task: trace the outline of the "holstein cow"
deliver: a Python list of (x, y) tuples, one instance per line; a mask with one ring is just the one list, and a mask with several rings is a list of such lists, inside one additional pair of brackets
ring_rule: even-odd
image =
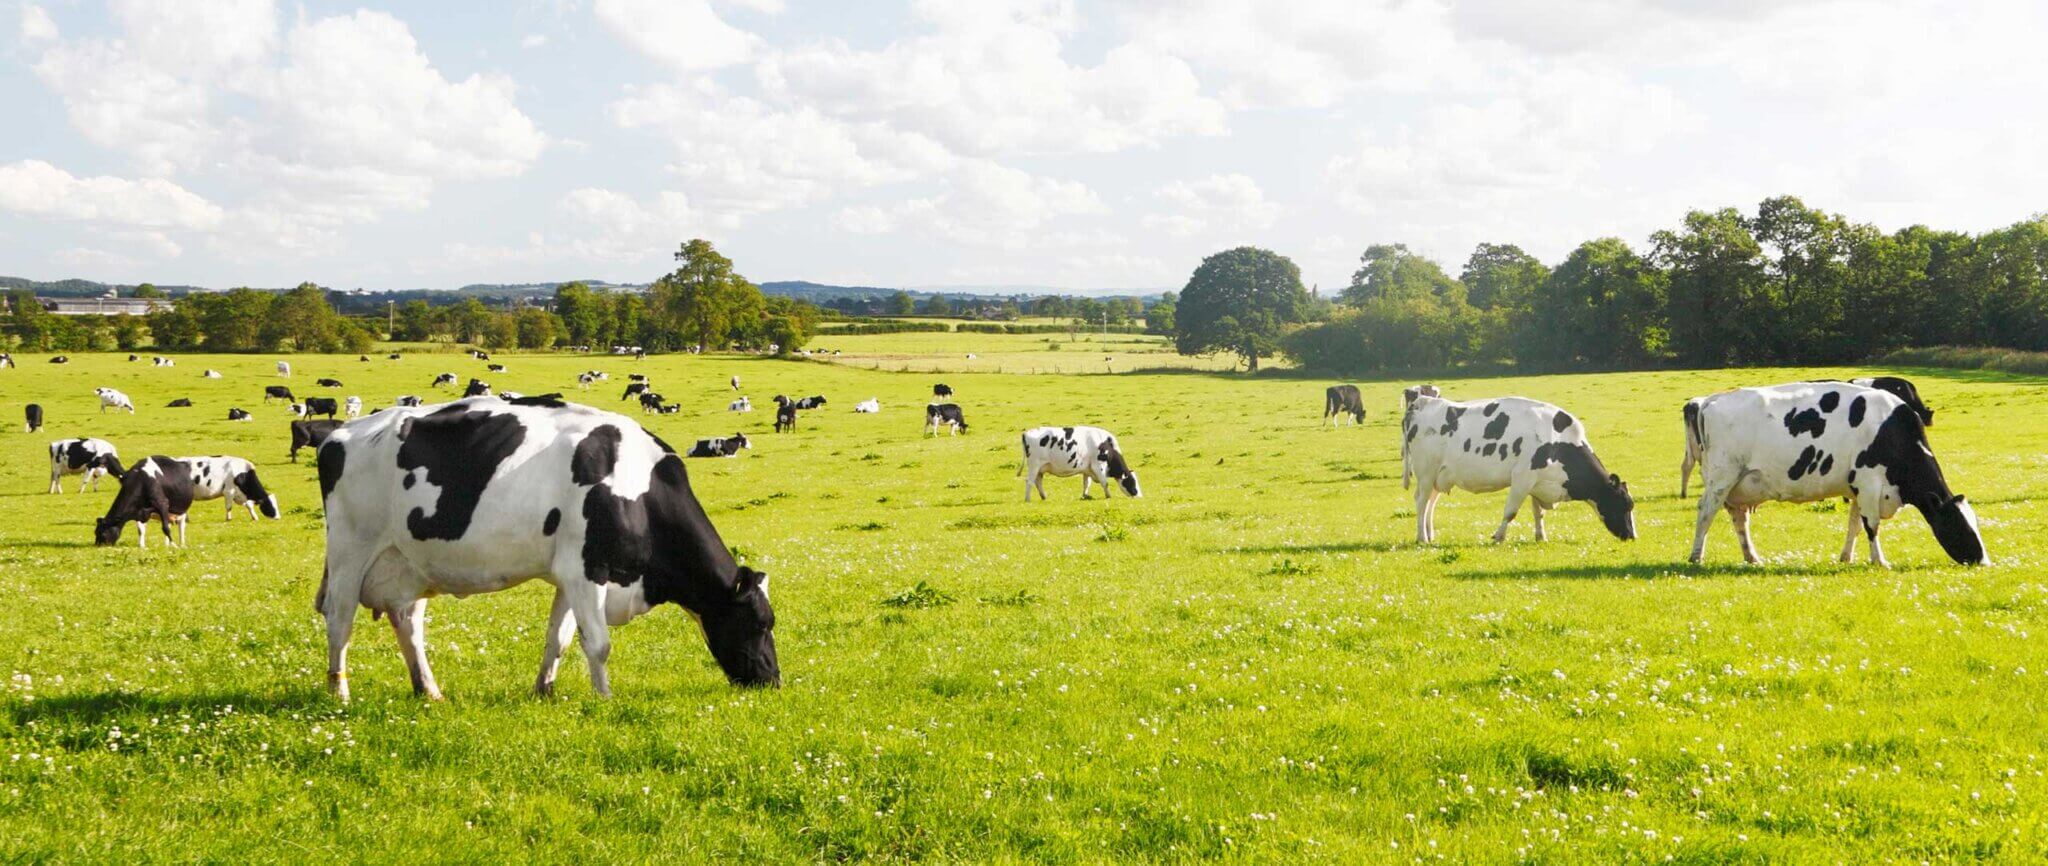
[(422, 398), (414, 395), (405, 395), (397, 398), (394, 405), (400, 407), (416, 407), (423, 404)]
[(305, 416), (323, 415), (331, 419), (339, 412), (338, 401), (333, 398), (321, 397), (308, 397), (305, 401)]
[[(1920, 418), (1924, 426), (1932, 427), (1934, 412), (1921, 399), (1913, 383), (1905, 378), (1886, 376), (1882, 377), (1866, 377), (1847, 380), (1848, 384), (1885, 391), (1898, 398)], [(1696, 433), (1698, 409), (1709, 397), (1698, 397), (1687, 401), (1683, 411), (1685, 430), (1685, 450), (1681, 466), (1681, 497), (1689, 496), (1689, 484), (1693, 469), (1702, 460), (1702, 446)], [(1817, 383), (1836, 383), (1844, 380), (1812, 380)]]
[(341, 427), (345, 422), (333, 420), (294, 420), (290, 424), (291, 445), (289, 455), (291, 462), (296, 462), (298, 451), (302, 448), (318, 448), (333, 432)]
[(252, 420), (252, 414), (237, 407), (231, 407), (228, 412), (227, 420), (232, 421), (247, 421)]
[(1087, 499), (1091, 482), (1102, 484), (1106, 500), (1111, 494), (1110, 479), (1116, 479), (1128, 496), (1136, 498), (1141, 495), (1137, 475), (1129, 467), (1112, 433), (1104, 429), (1090, 426), (1062, 427), (1047, 426), (1025, 430), (1021, 436), (1025, 461), (1018, 474), (1025, 477), (1025, 501), (1029, 502), (1032, 489), (1036, 488), (1042, 501), (1046, 498), (1042, 478), (1047, 473), (1060, 477), (1083, 476), (1082, 498)]
[(947, 403), (941, 404), (935, 403), (927, 405), (926, 424), (926, 435), (935, 435), (941, 426), (948, 427), (950, 433), (954, 435), (968, 431), (968, 426), (958, 404)]
[(624, 390), (620, 399), (621, 401), (649, 392), (649, 385), (644, 382), (634, 382), (628, 384)]
[(936, 383), (933, 387), (932, 391), (934, 398), (949, 398), (953, 396), (953, 390), (947, 385), (943, 383)]
[(25, 414), (26, 432), (33, 433), (39, 431), (43, 425), (43, 409), (39, 404), (32, 403), (25, 405)]
[(856, 413), (869, 414), (878, 414), (881, 409), (878, 398), (872, 397), (869, 400), (857, 403), (854, 410)]
[(817, 408), (826, 404), (828, 400), (823, 396), (812, 396), (796, 399), (794, 402), (795, 407), (802, 410), (809, 410)]
[(330, 378), (321, 378), (316, 381), (316, 385), (320, 387), (335, 388), (339, 388), (344, 387), (342, 382), (336, 379)]
[(502, 364), (493, 363), (487, 365), (487, 372), (498, 373), (506, 372), (506, 366)]
[(738, 391), (740, 387), (740, 377), (734, 374), (730, 379), (730, 386), (733, 391)]
[(745, 686), (780, 685), (766, 575), (737, 564), (691, 490), (683, 462), (660, 440), (624, 416), (553, 401), (516, 404), (468, 399), (434, 408), (388, 410), (339, 430), (320, 450), (318, 464), (328, 530), (325, 570), (315, 606), (327, 619), (330, 689), (347, 699), (346, 654), (358, 606), (390, 616), (416, 695), (441, 697), (425, 653), (425, 606), (429, 596), (492, 593), (538, 577), (556, 587), (535, 692), (551, 694), (562, 649), (577, 630), (596, 693), (608, 696), (609, 631), (667, 602), (677, 603), (700, 625), (712, 656), (732, 683)]
[(491, 385), (475, 378), (471, 378), (465, 389), (464, 397), (491, 396)]
[(594, 373), (590, 372), (578, 373), (577, 380), (579, 389), (588, 390), (598, 379)]
[(1547, 403), (1516, 397), (1458, 403), (1419, 394), (1410, 407), (1404, 431), (1404, 472), (1412, 471), (1416, 482), (1417, 542), (1434, 542), (1433, 511), (1442, 494), (1456, 488), (1481, 493), (1508, 489), (1503, 518), (1492, 539), (1502, 543), (1525, 498), (1533, 501), (1535, 539), (1546, 540), (1545, 514), (1559, 503), (1576, 500), (1591, 501), (1609, 532), (1622, 540), (1634, 540), (1633, 500), (1620, 476), (1609, 473), (1590, 446), (1582, 423), (1565, 410)]
[(291, 403), (288, 408), (296, 418), (305, 418), (308, 414), (308, 408), (304, 403)]
[(109, 474), (118, 479), (125, 473), (115, 447), (107, 441), (93, 438), (75, 438), (52, 442), (49, 447), (51, 468), (49, 493), (60, 493), (60, 478), (71, 475), (83, 475), (78, 492), (84, 493), (89, 483), (96, 492), (98, 478)]
[(292, 373), (290, 363), (283, 361), (278, 361), (276, 364), (276, 369), (279, 376), (289, 378)]
[(635, 374), (629, 374), (628, 379), (629, 383), (646, 383), (650, 380), (646, 374), (633, 373)]
[(1694, 434), (1703, 445), (1702, 484), (1691, 562), (1703, 560), (1707, 533), (1717, 511), (1728, 510), (1747, 563), (1759, 562), (1749, 531), (1749, 518), (1756, 505), (1768, 501), (1810, 502), (1845, 497), (1850, 503), (1842, 561), (1852, 560), (1859, 525), (1869, 541), (1871, 563), (1886, 565), (1879, 541), (1881, 524), (1905, 504), (1919, 509), (1945, 552), (1958, 563), (1981, 564), (1987, 560), (1975, 513), (1962, 495), (1953, 495), (1931, 450), (1920, 415), (1910, 404), (1890, 392), (1848, 383), (1805, 382), (1772, 387), (1740, 389), (1704, 398), (1694, 419)]
[[(188, 514), (195, 491), (190, 467), (180, 461), (159, 455), (140, 461), (122, 476), (120, 489), (105, 516), (97, 520), (95, 531), (95, 543), (104, 547), (117, 543), (126, 524), (132, 522), (138, 523), (138, 546), (146, 548), (147, 521), (152, 515), (160, 519), (166, 543), (184, 547)], [(174, 522), (179, 528), (177, 540), (172, 542), (170, 528)]]
[(160, 357), (155, 357), (153, 360), (153, 366), (158, 367), (170, 367), (175, 366), (175, 360), (170, 358)]
[(783, 395), (778, 395), (773, 399), (777, 406), (776, 417), (773, 428), (775, 432), (792, 432), (796, 429), (798, 409), (796, 403)]
[(0, 369), (9, 368), (13, 368), (17, 366), (14, 359), (10, 353), (0, 352)]
[(745, 396), (741, 396), (740, 398), (730, 403), (727, 410), (734, 412), (751, 412), (753, 408), (749, 399)]
[(751, 449), (750, 443), (743, 433), (736, 433), (733, 437), (709, 439), (699, 439), (684, 456), (692, 458), (723, 457), (733, 457), (742, 449)]
[(436, 388), (445, 387), (453, 387), (458, 381), (457, 377), (454, 373), (448, 372), (444, 372), (436, 375), (430, 386)]
[(1355, 385), (1346, 384), (1326, 387), (1326, 401), (1323, 417), (1325, 421), (1334, 424), (1340, 423), (1343, 416), (1348, 415), (1353, 416), (1355, 424), (1362, 424), (1365, 416), (1361, 394)]
[(111, 388), (102, 387), (93, 389), (100, 402), (100, 410), (103, 414), (108, 408), (124, 409), (132, 415), (135, 410), (131, 400), (128, 396), (121, 392)]
[(643, 413), (659, 411), (663, 405), (664, 396), (651, 391), (639, 394), (639, 402)]
[(65, 364), (69, 362), (68, 356), (58, 355), (49, 359), (48, 363), (55, 364)]
[(227, 519), (231, 521), (237, 506), (247, 506), (252, 520), (261, 516), (275, 519), (280, 515), (275, 498), (266, 490), (257, 476), (253, 463), (245, 458), (229, 456), (203, 456), (175, 458), (188, 467), (193, 486), (192, 501), (225, 500)]
[(1412, 475), (1408, 462), (1409, 437), (1406, 432), (1410, 425), (1414, 403), (1419, 397), (1441, 397), (1441, 390), (1433, 384), (1423, 384), (1405, 388), (1403, 392), (1403, 415), (1402, 424), (1403, 434), (1401, 450), (1403, 467), (1402, 476), (1402, 486), (1404, 490), (1409, 489)]
[(193, 406), (192, 401), (188, 398), (179, 398), (171, 401), (165, 406), (168, 408), (188, 408)]
[(211, 379), (219, 379), (223, 378), (222, 374), (216, 370), (208, 369), (202, 372), (202, 378)]
[(270, 385), (265, 387), (263, 402), (267, 404), (274, 399), (281, 399), (291, 403), (297, 399), (287, 386)]
[(351, 419), (359, 417), (362, 412), (362, 402), (359, 396), (349, 396), (344, 400), (343, 409), (343, 413), (346, 417)]

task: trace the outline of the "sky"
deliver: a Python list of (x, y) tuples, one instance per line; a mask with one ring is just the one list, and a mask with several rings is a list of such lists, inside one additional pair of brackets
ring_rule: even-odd
[(1584, 240), (1615, 235), (1638, 247), (1695, 208), (1744, 208), (1778, 193), (1891, 230), (1913, 224), (1982, 232), (2048, 211), (2048, 5), (2030, 0), (1115, 0), (1087, 3), (1052, 0), (536, 0), (278, 3), (267, 0), (0, 1), (0, 275), (138, 283), (401, 289), (590, 278), (643, 283), (672, 268), (671, 253), (687, 238), (710, 238), (748, 278), (891, 286), (1040, 286), (1085, 291), (1179, 287), (1206, 254), (1249, 243), (1288, 255), (1326, 293), (1344, 284), (1371, 243), (1402, 242), (1456, 270), (1477, 242), (1514, 243), (1553, 264)]

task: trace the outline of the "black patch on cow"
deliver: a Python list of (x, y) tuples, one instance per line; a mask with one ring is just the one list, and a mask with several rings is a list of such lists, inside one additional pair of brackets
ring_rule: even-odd
[(1513, 442), (1513, 452), (1515, 456), (1521, 456), (1523, 449), (1523, 438), (1519, 437)]
[(1815, 470), (1820, 460), (1820, 453), (1815, 446), (1809, 445), (1804, 448), (1799, 456), (1788, 470), (1788, 478), (1795, 481)]
[(1499, 401), (1493, 401), (1485, 405), (1482, 414), (1487, 417), (1491, 417), (1497, 412), (1499, 405)]
[(554, 535), (559, 526), (562, 511), (558, 508), (552, 508), (545, 517), (543, 525), (543, 529), (544, 535), (550, 536)]
[(1554, 415), (1552, 424), (1554, 431), (1561, 433), (1570, 428), (1575, 422), (1574, 418), (1567, 412), (1560, 410)]
[(565, 408), (567, 404), (563, 400), (560, 392), (531, 396), (524, 396), (505, 401), (513, 405), (552, 408)]
[(1819, 411), (1812, 408), (1801, 410), (1789, 410), (1782, 421), (1793, 438), (1805, 433), (1817, 439), (1823, 435), (1826, 429), (1827, 422)]
[(409, 472), (402, 477), (401, 484), (404, 489), (409, 490), (413, 488), (417, 480), (417, 474)]
[(673, 447), (651, 431), (643, 430), (657, 446), (661, 448), (666, 453), (673, 454), (677, 453)]
[(1440, 430), (1440, 434), (1446, 436), (1452, 435), (1457, 431), (1460, 418), (1466, 411), (1466, 407), (1454, 407), (1446, 407), (1445, 421)]
[[(1510, 418), (1509, 414), (1501, 413), (1487, 424), (1483, 431), (1484, 438), (1490, 440), (1497, 440), (1502, 438), (1510, 424)], [(1489, 404), (1490, 408), (1498, 404)]]
[(1472, 450), (1471, 446), (1472, 444), (1470, 439), (1465, 439), (1462, 444), (1464, 452), (1468, 453)]
[(1849, 422), (1852, 427), (1858, 427), (1863, 422), (1867, 409), (1867, 398), (1859, 395), (1851, 401), (1849, 412)]
[(619, 446), (623, 438), (621, 430), (614, 425), (602, 425), (592, 430), (578, 443), (570, 465), (573, 482), (579, 485), (595, 485), (609, 477), (617, 461)]
[(340, 442), (331, 442), (323, 445), (316, 453), (316, 461), (323, 502), (330, 495), (343, 474), (346, 464), (346, 453), (344, 444)]
[(1984, 562), (1985, 554), (1981, 536), (1962, 513), (1963, 497), (1952, 495), (1937, 461), (1928, 449), (1924, 423), (1911, 407), (1901, 404), (1882, 422), (1867, 448), (1856, 457), (1855, 468), (1881, 468), (1886, 481), (1897, 488), (1902, 501), (1920, 510), (1946, 553), (1959, 563), (1976, 564)]
[(1840, 392), (1831, 390), (1823, 394), (1819, 400), (1819, 407), (1821, 412), (1826, 413), (1832, 413), (1840, 405)]
[(96, 453), (88, 448), (84, 440), (76, 439), (70, 442), (65, 452), (65, 459), (67, 467), (74, 471), (84, 468)]
[(1415, 425), (1411, 425), (1406, 428), (1404, 439), (1408, 442), (1412, 442), (1415, 438), (1419, 431), (1419, 426)]
[(1496, 443), (1489, 442), (1484, 445), (1481, 452), (1483, 457), (1484, 456), (1492, 457), (1497, 447)]
[(433, 515), (427, 515), (424, 508), (415, 508), (407, 515), (407, 527), (415, 539), (459, 540), (464, 536), (484, 490), (499, 465), (525, 440), (526, 428), (515, 415), (473, 411), (461, 404), (453, 404), (414, 420), (397, 453), (397, 467), (407, 472), (425, 468), (427, 481), (439, 488)]
[(1823, 461), (1819, 470), (1820, 474), (1824, 476), (1830, 474), (1835, 460), (1831, 454), (1824, 457)]

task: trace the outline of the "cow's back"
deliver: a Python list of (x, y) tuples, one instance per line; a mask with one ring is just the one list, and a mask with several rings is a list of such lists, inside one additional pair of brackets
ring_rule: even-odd
[(1769, 387), (1736, 389), (1706, 398), (1700, 407), (1698, 428), (1709, 485), (1716, 476), (1725, 480), (1734, 473), (1743, 473), (1728, 501), (1739, 504), (1767, 501), (1814, 501), (1848, 494), (1847, 472), (1873, 441), (1880, 426), (1905, 404), (1897, 396), (1882, 390), (1841, 382), (1803, 382)]

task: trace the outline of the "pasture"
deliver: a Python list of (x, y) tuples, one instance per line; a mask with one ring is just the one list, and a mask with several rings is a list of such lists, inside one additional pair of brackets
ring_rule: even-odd
[[(1599, 455), (1634, 488), (1640, 541), (1615, 541), (1583, 503), (1553, 513), (1548, 543), (1531, 543), (1526, 512), (1507, 545), (1489, 544), (1502, 496), (1449, 493), (1437, 512), (1438, 545), (1416, 547), (1411, 494), (1399, 488), (1399, 382), (1364, 382), (1364, 428), (1318, 426), (1325, 380), (1183, 372), (1081, 376), (998, 374), (959, 358), (1094, 353), (1045, 351), (1040, 337), (906, 334), (818, 341), (899, 368), (944, 370), (973, 432), (927, 439), (920, 434), (933, 374), (751, 358), (498, 355), (503, 375), (462, 354), (291, 358), (296, 376), (280, 381), (269, 356), (180, 356), (172, 369), (84, 353), (58, 367), (35, 355), (0, 373), (0, 669), (0, 861), (256, 861), (437, 859), (1141, 861), (1204, 858), (1328, 862), (2040, 860), (2048, 856), (2048, 662), (2031, 635), (2048, 629), (2048, 470), (2043, 379), (1910, 369), (1939, 418), (1930, 435), (1952, 485), (1976, 503), (1995, 565), (1954, 567), (1911, 510), (1886, 525), (1891, 571), (1839, 564), (1841, 505), (1766, 505), (1755, 520), (1764, 566), (1742, 566), (1725, 518), (1716, 524), (1704, 567), (1685, 566), (1695, 503), (1677, 499), (1681, 401), (1723, 388), (1861, 371), (1743, 370), (1441, 381), (1455, 398), (1516, 394), (1558, 403), (1584, 419)], [(755, 446), (736, 459), (689, 461), (694, 489), (728, 543), (771, 578), (785, 688), (744, 692), (725, 685), (687, 616), (663, 610), (613, 632), (613, 700), (596, 700), (573, 650), (553, 700), (529, 697), (550, 591), (538, 581), (498, 595), (434, 601), (427, 641), (448, 702), (415, 701), (388, 627), (359, 617), (347, 707), (325, 694), (325, 636), (313, 605), (324, 538), (312, 461), (285, 462), (287, 410), (260, 402), (264, 384), (384, 406), (403, 393), (446, 399), (427, 384), (439, 370), (643, 416), (618, 398), (628, 372), (645, 372), (682, 413), (642, 419), (670, 443), (745, 431)], [(112, 492), (47, 494), (47, 442), (83, 434), (112, 440), (124, 457), (226, 453), (252, 458), (285, 512), (280, 521), (224, 523), (219, 501), (193, 507), (189, 549), (90, 546)], [(1080, 501), (1078, 479), (1047, 479), (1052, 502), (1023, 504), (1017, 430), (1078, 422), (1115, 430), (1143, 481), (1145, 498)], [(771, 434), (773, 394), (829, 396), (792, 434)], [(128, 392), (138, 412), (101, 415), (91, 391), (102, 384)], [(44, 432), (22, 434), (22, 403), (46, 407)], [(736, 373), (757, 411), (725, 413)], [(594, 367), (612, 380), (579, 393), (573, 375)], [(255, 422), (225, 422), (230, 404), (255, 412)]]

